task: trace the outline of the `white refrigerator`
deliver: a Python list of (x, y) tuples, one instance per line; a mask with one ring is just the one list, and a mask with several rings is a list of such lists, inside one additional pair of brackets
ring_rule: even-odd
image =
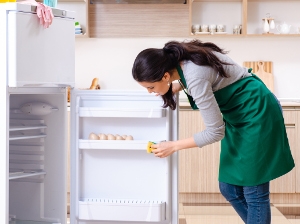
[[(177, 153), (167, 158), (160, 159), (146, 152), (148, 141), (157, 142), (177, 139), (177, 110), (163, 109), (161, 98), (150, 95), (145, 91), (99, 90), (71, 90), (71, 126), (67, 125), (67, 95), (66, 86), (74, 87), (75, 79), (75, 58), (74, 13), (66, 10), (52, 9), (55, 17), (51, 26), (46, 30), (40, 25), (35, 13), (35, 7), (16, 3), (0, 4), (0, 84), (0, 99), (4, 106), (0, 128), (0, 185), (0, 223), (11, 224), (67, 224), (67, 162), (68, 128), (71, 132), (71, 201), (70, 224), (174, 224), (178, 224), (177, 187)], [(90, 132), (108, 134), (131, 135), (133, 140), (89, 140)]]
[(52, 24), (48, 29), (44, 29), (39, 23), (34, 6), (16, 3), (1, 3), (0, 8), (0, 99), (4, 106), (1, 114), (0, 137), (1, 148), (0, 153), (0, 224), (58, 223), (65, 224), (67, 219), (66, 197), (67, 137), (67, 100), (66, 86), (74, 87), (75, 79), (75, 57), (74, 12), (63, 10), (53, 9), (54, 19)]

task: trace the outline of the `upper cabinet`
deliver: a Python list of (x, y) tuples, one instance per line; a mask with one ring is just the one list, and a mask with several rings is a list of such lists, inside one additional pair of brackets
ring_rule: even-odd
[(185, 4), (104, 4), (97, 0), (58, 0), (58, 8), (74, 11), (76, 12), (76, 17), (75, 21), (79, 22), (83, 34), (75, 36), (78, 37), (102, 37), (106, 38), (113, 37), (127, 38), (134, 37), (180, 37), (221, 36), (226, 37), (231, 36), (235, 37), (258, 36), (264, 37), (277, 36), (300, 36), (300, 0), (195, 0), (190, 0)]
[(233, 0), (229, 1), (221, 0), (190, 0), (189, 13), (190, 17), (189, 21), (190, 27), (190, 36), (211, 35), (219, 35), (234, 36), (238, 35), (243, 36), (279, 36), (300, 36), (300, 14), (297, 12), (300, 7), (300, 1), (272, 0)]
[(58, 0), (57, 8), (68, 10), (76, 12), (75, 17), (75, 22), (78, 22), (78, 25), (76, 25), (76, 28), (74, 23), (74, 33), (76, 38), (89, 37), (89, 29), (88, 20), (89, 22), (88, 15), (88, 8), (89, 0)]

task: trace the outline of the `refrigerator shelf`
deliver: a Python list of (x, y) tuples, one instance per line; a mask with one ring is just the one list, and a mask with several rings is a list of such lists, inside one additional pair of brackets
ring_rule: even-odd
[(12, 220), (8, 222), (10, 223), (8, 224), (53, 224), (53, 222), (39, 221), (22, 220)]
[(162, 108), (110, 108), (90, 107), (80, 107), (79, 110), (79, 116), (82, 117), (121, 117), (142, 118), (157, 118), (166, 117), (166, 109)]
[(28, 136), (24, 135), (14, 135), (9, 137), (9, 140), (18, 140), (29, 139), (40, 138), (44, 138), (47, 136), (44, 134), (40, 134), (38, 135), (29, 135), (31, 136), (27, 135)]
[(9, 180), (24, 178), (29, 177), (43, 175), (47, 174), (46, 173), (45, 171), (24, 171), (20, 172), (10, 172), (9, 175)]
[[(139, 150), (146, 151), (148, 142), (150, 141), (146, 140), (86, 140), (80, 139), (79, 142), (79, 149), (101, 149), (120, 150)], [(160, 142), (163, 140), (158, 140), (160, 141), (153, 141), (156, 142)]]
[(46, 129), (48, 127), (44, 125), (39, 125), (37, 126), (10, 126), (9, 131), (13, 131), (28, 130), (42, 129)]
[(155, 222), (160, 222), (166, 220), (166, 210), (165, 212), (166, 203), (161, 201), (155, 201), (131, 199), (107, 199), (91, 198), (87, 198), (79, 201), (79, 219), (84, 220), (89, 220), (122, 221), (132, 221)]

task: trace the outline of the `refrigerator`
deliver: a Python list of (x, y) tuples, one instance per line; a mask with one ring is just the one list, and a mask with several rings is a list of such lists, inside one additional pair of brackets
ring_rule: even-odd
[[(46, 30), (40, 25), (35, 13), (35, 7), (16, 3), (0, 4), (0, 28), (6, 32), (0, 32), (0, 97), (4, 106), (0, 131), (0, 180), (1, 184), (0, 193), (0, 223), (11, 224), (67, 224), (67, 163), (68, 129), (71, 134), (71, 177), (70, 224), (178, 224), (177, 152), (166, 158), (158, 158), (146, 151), (149, 140), (157, 143), (163, 141), (176, 140), (178, 136), (177, 123), (177, 111), (162, 107), (163, 103), (160, 97), (153, 96), (142, 90), (83, 90), (75, 89), (75, 55), (74, 12), (58, 9), (52, 9), (55, 17), (51, 26)], [(100, 140), (90, 139), (90, 133), (110, 135), (131, 136), (128, 140)], [(69, 127), (67, 120), (67, 87), (72, 87), (70, 108), (71, 120)]]
[(0, 99), (3, 104), (0, 124), (0, 142), (1, 146), (0, 155), (0, 223), (6, 224), (57, 223), (65, 224), (67, 219), (66, 196), (67, 140), (67, 86), (74, 87), (75, 81), (75, 51), (74, 18), (75, 13), (67, 10), (53, 9), (54, 18), (51, 26), (45, 30), (39, 23), (35, 6), (16, 3), (1, 3), (0, 8), (0, 81), (1, 85)]

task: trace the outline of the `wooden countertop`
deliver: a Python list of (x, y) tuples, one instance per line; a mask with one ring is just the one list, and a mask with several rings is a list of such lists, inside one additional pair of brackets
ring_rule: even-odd
[[(283, 108), (294, 109), (299, 109), (300, 111), (300, 99), (279, 99), (280, 103)], [(184, 99), (180, 99), (179, 102), (179, 109), (186, 110), (192, 110), (188, 101)]]

